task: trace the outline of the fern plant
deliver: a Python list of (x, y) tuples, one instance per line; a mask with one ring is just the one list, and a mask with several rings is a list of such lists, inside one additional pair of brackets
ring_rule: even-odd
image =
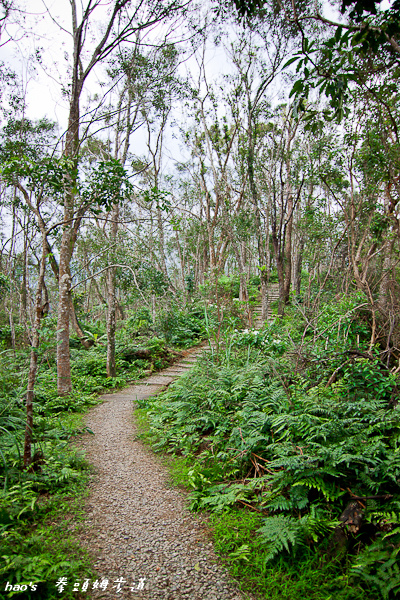
[[(392, 530), (384, 534), (380, 534), (377, 540), (372, 544), (364, 549), (357, 558), (351, 569), (352, 573), (367, 583), (371, 587), (378, 591), (385, 600), (400, 596), (400, 562), (399, 558), (400, 552), (400, 527), (398, 526)], [(397, 514), (390, 517), (398, 522), (399, 515)]]
[[(300, 375), (293, 377), (286, 355), (279, 359), (250, 344), (246, 349), (232, 342), (227, 353), (220, 353), (218, 366), (206, 357), (189, 373), (156, 398), (140, 401), (147, 413), (151, 434), (159, 449), (181, 453), (191, 461), (193, 472), (190, 505), (193, 510), (207, 510), (221, 514), (235, 506), (252, 506), (265, 520), (256, 535), (267, 550), (263, 560), (266, 565), (279, 556), (287, 556), (305, 545), (315, 548), (324, 539), (327, 545), (335, 547), (330, 540), (333, 530), (340, 525), (349, 549), (356, 561), (353, 573), (385, 598), (397, 590), (396, 562), (398, 545), (396, 525), (399, 513), (400, 453), (400, 405), (390, 404), (386, 393), (373, 394), (368, 384), (354, 392), (354, 380), (348, 375), (336, 384), (328, 387), (325, 380), (312, 384)], [(358, 497), (363, 518), (359, 541), (340, 519), (347, 505)], [(360, 367), (354, 371), (359, 381), (362, 373), (371, 371)], [(383, 510), (390, 516), (379, 517)], [(371, 577), (381, 581), (374, 584)], [(370, 554), (363, 554), (368, 547)]]

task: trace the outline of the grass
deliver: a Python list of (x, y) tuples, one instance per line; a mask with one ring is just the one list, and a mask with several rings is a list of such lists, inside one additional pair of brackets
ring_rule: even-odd
[[(90, 556), (81, 547), (78, 540), (79, 523), (84, 515), (82, 499), (86, 496), (89, 468), (78, 479), (69, 485), (67, 490), (48, 497), (39, 498), (35, 512), (28, 518), (12, 528), (2, 532), (0, 546), (1, 552), (0, 575), (0, 598), (22, 597), (26, 600), (35, 600), (39, 599), (54, 600), (61, 597), (55, 585), (56, 581), (61, 577), (66, 577), (70, 585), (63, 591), (62, 600), (84, 597), (72, 591), (72, 583), (78, 579), (93, 577)], [(7, 582), (13, 585), (28, 585), (28, 589), (23, 591), (5, 591)], [(36, 585), (36, 589), (31, 588)]]
[[(20, 471), (19, 476), (0, 497), (0, 515), (2, 523), (2, 532), (0, 536), (0, 598), (14, 598), (52, 600), (61, 597), (66, 600), (84, 597), (73, 591), (72, 583), (78, 579), (91, 578), (93, 573), (89, 554), (81, 548), (78, 540), (79, 522), (84, 518), (83, 499), (86, 495), (91, 469), (80, 451), (71, 446), (71, 439), (87, 430), (83, 424), (84, 414), (96, 401), (92, 401), (89, 405), (80, 407), (81, 413), (65, 413), (50, 417), (38, 416), (36, 420), (38, 439), (32, 450), (42, 450), (46, 459), (45, 470), (29, 474)], [(70, 583), (61, 596), (54, 584), (61, 577), (66, 577)], [(28, 585), (27, 589), (6, 591), (7, 584), (14, 586)], [(46, 430), (46, 440), (40, 442), (40, 430)], [(65, 480), (61, 479), (64, 470)]]
[(265, 560), (268, 550), (256, 532), (262, 524), (261, 514), (244, 510), (237, 509), (218, 515), (214, 514), (210, 516), (213, 532), (215, 550), (226, 565), (232, 577), (236, 580), (243, 591), (251, 592), (261, 599), (270, 600), (304, 600), (305, 596), (308, 600), (376, 600), (371, 595), (352, 581), (348, 574), (348, 566), (344, 560), (332, 557), (319, 546), (318, 550), (305, 546), (294, 556), (282, 556), (265, 566)]
[[(280, 558), (271, 564), (265, 565), (268, 549), (256, 532), (263, 524), (261, 514), (246, 510), (235, 509), (219, 514), (208, 514), (215, 550), (242, 591), (250, 593), (263, 600), (304, 600), (304, 596), (311, 600), (376, 600), (352, 581), (347, 572), (349, 566), (339, 559), (331, 557), (312, 548), (304, 547), (302, 552), (293, 557)], [(193, 467), (194, 458), (163, 454), (163, 460), (169, 472), (171, 485), (189, 490), (188, 473)], [(135, 416), (140, 438), (147, 444), (151, 446), (156, 439), (150, 430), (146, 409), (136, 409)]]
[[(349, 564), (343, 559), (331, 556), (319, 545), (318, 550), (305, 546), (294, 556), (282, 556), (271, 563), (265, 564), (268, 549), (256, 532), (263, 524), (262, 515), (245, 509), (233, 509), (219, 514), (209, 514), (209, 521), (215, 550), (242, 591), (250, 593), (261, 600), (304, 600), (304, 596), (309, 600), (377, 600), (351, 579), (349, 575)], [(189, 490), (188, 473), (193, 467), (195, 461), (194, 457), (163, 454), (163, 460), (169, 472), (171, 485)], [(146, 409), (136, 409), (135, 416), (140, 438), (150, 446), (158, 440), (151, 431)]]

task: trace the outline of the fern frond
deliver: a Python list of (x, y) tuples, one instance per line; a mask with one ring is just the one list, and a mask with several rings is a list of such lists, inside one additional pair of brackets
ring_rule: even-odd
[(264, 520), (265, 525), (258, 530), (263, 542), (267, 544), (268, 548), (268, 552), (264, 560), (264, 564), (270, 561), (285, 549), (289, 553), (291, 549), (295, 549), (298, 544), (303, 543), (304, 537), (300, 521), (291, 517), (282, 515), (275, 515)]

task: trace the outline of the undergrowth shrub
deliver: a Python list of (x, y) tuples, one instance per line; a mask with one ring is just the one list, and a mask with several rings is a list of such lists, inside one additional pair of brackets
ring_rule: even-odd
[[(8, 436), (3, 430), (1, 435), (3, 464), (0, 470), (0, 589), (4, 597), (40, 598), (46, 600), (52, 600), (58, 596), (54, 584), (59, 576), (67, 577), (88, 576), (91, 572), (88, 559), (68, 530), (68, 514), (77, 512), (81, 506), (80, 499), (86, 488), (88, 466), (79, 452), (71, 450), (68, 441), (72, 435), (83, 431), (78, 422), (71, 420), (57, 423), (56, 418), (40, 417), (34, 431), (32, 469), (22, 469), (23, 429), (18, 429)], [(20, 593), (16, 591), (5, 593), (6, 583), (13, 585), (27, 585), (28, 589)], [(34, 590), (29, 584), (36, 586)]]
[(156, 331), (163, 336), (167, 343), (182, 348), (188, 347), (201, 340), (207, 337), (206, 325), (204, 312), (204, 308), (195, 305), (187, 310), (181, 310), (171, 309), (160, 311), (157, 316), (157, 319), (154, 325)]
[[(38, 367), (33, 405), (34, 421), (32, 436), (32, 451), (33, 461), (29, 469), (23, 468), (23, 449), (26, 418), (25, 399), (30, 356), (29, 348), (13, 350), (7, 349), (7, 340), (0, 340), (0, 594), (2, 598), (6, 583), (38, 585), (36, 591), (30, 588), (22, 592), (7, 592), (6, 597), (39, 598), (49, 600), (60, 596), (53, 585), (58, 576), (75, 578), (89, 573), (88, 561), (69, 534), (67, 525), (64, 521), (74, 497), (83, 496), (88, 470), (87, 465), (80, 454), (71, 450), (70, 440), (76, 435), (89, 430), (81, 424), (79, 414), (99, 402), (98, 393), (104, 390), (120, 387), (152, 370), (163, 368), (176, 359), (180, 353), (169, 348), (165, 338), (156, 337), (150, 312), (139, 308), (116, 333), (116, 359), (117, 377), (107, 377), (106, 364), (107, 347), (104, 325), (100, 323), (81, 323), (86, 337), (94, 345), (87, 351), (73, 333), (70, 342), (72, 393), (59, 398), (56, 384), (57, 380), (55, 336), (56, 322), (54, 317), (47, 317), (42, 321), (40, 346), (38, 350)], [(169, 343), (187, 346), (204, 337), (204, 310), (193, 307), (188, 311), (179, 313), (178, 319), (168, 325)]]
[[(93, 574), (88, 555), (79, 545), (68, 529), (72, 513), (76, 519), (82, 506), (81, 499), (85, 485), (85, 479), (80, 478), (63, 493), (61, 489), (51, 500), (37, 494), (33, 489), (33, 483), (14, 486), (10, 491), (8, 499), (16, 503), (19, 513), (13, 515), (8, 528), (3, 527), (0, 544), (1, 553), (0, 570), (0, 587), (2, 598), (21, 598), (25, 600), (34, 600), (38, 598), (45, 600), (54, 600), (61, 596), (54, 584), (60, 576), (73, 580), (86, 577), (90, 578)], [(25, 591), (5, 591), (7, 583), (14, 585), (26, 586)], [(62, 597), (68, 600), (77, 596), (67, 589)], [(0, 515), (4, 505), (3, 498), (0, 498)]]
[(215, 550), (224, 560), (232, 575), (244, 589), (259, 598), (265, 598), (269, 600), (302, 600), (306, 598), (313, 600), (374, 600), (374, 596), (369, 594), (350, 576), (348, 566), (343, 557), (335, 557), (328, 554), (326, 545), (321, 545), (318, 552), (306, 545), (301, 546), (295, 555), (276, 555), (274, 559), (267, 560), (269, 551), (263, 540), (257, 533), (262, 523), (262, 515), (258, 512), (235, 508), (221, 515), (213, 513), (210, 518), (213, 530)]
[[(384, 368), (378, 358), (359, 356), (362, 349), (344, 361), (337, 348), (348, 348), (348, 339), (337, 344), (335, 355), (325, 350), (326, 368), (313, 382), (299, 370), (293, 373), (293, 337), (279, 322), (263, 331), (234, 332), (220, 352), (206, 355), (191, 372), (182, 377), (161, 396), (140, 401), (140, 408), (146, 412), (148, 423), (147, 437), (156, 449), (182, 456), (189, 467), (186, 479), (191, 492), (189, 498), (191, 510), (208, 510), (216, 514), (227, 515), (238, 506), (247, 506), (260, 513), (256, 535), (262, 551), (265, 570), (277, 560), (283, 560), (290, 564), (291, 556), (301, 556), (305, 549), (317, 555), (324, 544), (331, 557), (347, 556), (346, 577), (359, 581), (368, 597), (394, 598), (399, 591), (397, 559), (400, 546), (398, 523), (400, 512), (400, 406), (394, 401), (399, 377)], [(236, 550), (245, 562), (247, 552), (245, 544)], [(321, 344), (313, 351), (323, 354), (325, 347)], [(349, 510), (353, 501), (355, 514)], [(330, 377), (337, 369), (337, 378)]]

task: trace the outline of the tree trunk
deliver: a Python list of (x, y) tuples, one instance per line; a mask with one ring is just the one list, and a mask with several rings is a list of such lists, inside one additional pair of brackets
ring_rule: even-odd
[(292, 266), (292, 219), (290, 219), (287, 225), (286, 239), (285, 250), (285, 264), (284, 273), (283, 296), (283, 301), (286, 306), (289, 302), (291, 284)]
[(235, 252), (237, 258), (239, 270), (240, 283), (239, 292), (239, 300), (244, 303), (245, 310), (247, 317), (248, 324), (251, 328), (252, 322), (251, 313), (249, 303), (249, 299), (247, 283), (246, 270), (246, 266), (242, 257), (240, 250), (235, 242), (236, 241), (232, 241), (232, 246)]
[(265, 275), (265, 271), (262, 271), (260, 277), (260, 283), (261, 305), (261, 317), (263, 324), (267, 320), (268, 310), (268, 296), (267, 291), (268, 289), (267, 285), (268, 283)]
[[(285, 271), (284, 278), (283, 301), (286, 306), (289, 302), (290, 290), (291, 286), (292, 268), (292, 238), (294, 210), (294, 205), (292, 185), (291, 180), (290, 159), (288, 156), (286, 163), (286, 170), (287, 182), (286, 186), (287, 200), (287, 217), (285, 237), (284, 251)], [(289, 129), (288, 152), (289, 152), (291, 139), (292, 139), (290, 130)]]
[[(116, 298), (116, 309), (118, 312), (118, 318), (121, 320), (125, 320), (125, 315), (123, 307), (119, 301), (117, 297)], [(116, 317), (117, 319), (117, 316)]]
[(390, 284), (392, 277), (392, 272), (391, 274), (392, 267), (391, 258), (390, 254), (385, 256), (383, 263), (382, 272), (382, 276), (381, 281), (379, 287), (378, 304), (382, 312), (386, 315), (388, 307), (390, 292)]
[(24, 219), (24, 237), (23, 260), (23, 268), (21, 288), (20, 297), (20, 308), (19, 315), (20, 321), (24, 327), (24, 342), (26, 343), (29, 338), (29, 330), (27, 320), (27, 286), (28, 284), (27, 279), (28, 257), (27, 230), (27, 226), (26, 219)]
[(36, 378), (38, 357), (37, 353), (39, 346), (39, 332), (42, 316), (42, 292), (44, 281), (46, 253), (46, 242), (43, 240), (42, 254), (38, 281), (37, 286), (35, 308), (35, 318), (32, 335), (32, 342), (30, 358), (30, 365), (28, 377), (28, 382), (26, 398), (26, 424), (24, 446), (24, 468), (29, 467), (32, 460), (32, 452), (31, 448), (32, 444), (33, 414), (33, 409), (34, 387)]
[(81, 343), (85, 349), (90, 349), (94, 344), (93, 340), (88, 340), (85, 335), (79, 323), (75, 310), (73, 303), (72, 297), (70, 297), (70, 320), (73, 327)]
[(301, 289), (301, 278), (302, 266), (304, 246), (305, 242), (304, 243), (304, 238), (300, 238), (300, 240), (297, 249), (297, 254), (294, 269), (294, 287), (296, 295), (300, 297)]
[(152, 314), (152, 318), (153, 324), (155, 323), (156, 319), (156, 298), (155, 294), (152, 294), (151, 298)]
[(162, 271), (166, 278), (168, 277), (167, 266), (166, 267), (165, 247), (164, 232), (162, 216), (162, 211), (157, 201), (156, 211), (158, 234), (158, 245), (159, 249), (160, 263)]
[[(64, 199), (64, 219), (60, 251), (59, 272), (59, 290), (57, 332), (57, 380), (58, 394), (62, 396), (67, 395), (72, 391), (71, 373), (69, 347), (70, 307), (71, 303), (70, 290), (71, 284), (70, 265), (73, 249), (73, 225), (75, 202), (75, 182), (72, 175), (72, 180), (66, 182), (66, 189)], [(79, 81), (77, 73), (78, 65), (76, 63), (73, 77), (68, 126), (66, 136), (65, 155), (77, 164), (77, 156), (79, 140), (79, 101), (83, 83)], [(78, 39), (75, 37), (74, 58), (74, 64), (78, 59)]]
[(176, 242), (180, 264), (181, 285), (183, 291), (184, 301), (186, 301), (186, 292), (185, 271), (185, 261), (184, 254), (182, 251), (182, 249), (179, 238), (178, 231), (176, 231)]
[(278, 280), (279, 288), (278, 316), (283, 316), (285, 303), (284, 300), (284, 282), (285, 284), (284, 275), (284, 267), (278, 239), (276, 232), (276, 226), (273, 221), (272, 228), (272, 235), (271, 235), (277, 269)]
[[(115, 279), (116, 267), (112, 267), (107, 270), (108, 303), (107, 322), (107, 377), (116, 377), (115, 348), (116, 314), (116, 300)], [(113, 207), (111, 217), (110, 244), (114, 247), (116, 242), (118, 230), (119, 208), (118, 202)]]
[(69, 347), (69, 331), (70, 309), (70, 287), (71, 279), (69, 273), (64, 273), (59, 279), (59, 295), (58, 310), (57, 333), (57, 383), (58, 395), (63, 396), (68, 395), (72, 390), (71, 373)]

